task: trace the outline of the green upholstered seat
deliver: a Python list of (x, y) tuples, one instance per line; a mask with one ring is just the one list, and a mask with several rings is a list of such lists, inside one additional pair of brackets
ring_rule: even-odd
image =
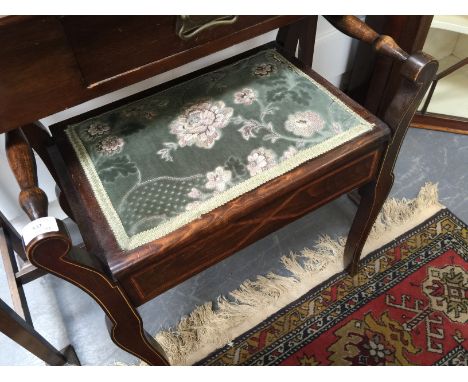
[(167, 89), (151, 96), (79, 123), (67, 127), (66, 132), (92, 188), (96, 198), (121, 248), (131, 249), (159, 238), (210, 211), (317, 156), (338, 146), (369, 130), (373, 127), (320, 85), (306, 75), (274, 50), (264, 50), (245, 59)]

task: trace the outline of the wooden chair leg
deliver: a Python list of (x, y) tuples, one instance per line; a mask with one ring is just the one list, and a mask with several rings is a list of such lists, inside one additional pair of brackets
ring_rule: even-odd
[(67, 358), (56, 349), (33, 328), (34, 327), (24, 320), (0, 298), (0, 331), (17, 343), (48, 364), (56, 366), (67, 364)]
[(21, 128), (7, 133), (6, 140), (6, 151), (10, 166), (20, 186), (21, 191), (19, 200), (22, 207), (34, 224), (40, 223), (50, 228), (39, 231), (25, 245), (26, 255), (33, 265), (72, 283), (90, 295), (102, 308), (112, 323), (111, 338), (118, 346), (141, 359), (151, 365), (167, 365), (168, 362), (163, 350), (144, 330), (142, 321), (136, 309), (118, 284), (111, 279), (96, 258), (83, 251), (72, 247), (70, 238), (63, 222), (58, 220), (46, 221), (48, 204), (46, 195), (38, 186), (36, 166), (33, 152)]
[(360, 198), (360, 202), (349, 233), (344, 252), (344, 257), (346, 261), (350, 261), (349, 270), (353, 277), (358, 271), (358, 265), (361, 253), (369, 234), (382, 207), (391, 189), (393, 182), (393, 176), (389, 176), (383, 181), (371, 182), (363, 186), (359, 189)]
[(354, 16), (324, 16), (327, 20), (339, 30), (350, 36), (372, 45), (377, 53), (390, 57), (397, 62), (401, 63), (400, 71), (401, 77), (396, 93), (386, 109), (382, 112), (383, 120), (388, 126), (392, 133), (391, 139), (384, 153), (381, 165), (374, 181), (362, 187), (360, 204), (351, 228), (345, 248), (345, 258), (351, 261), (350, 271), (353, 275), (357, 273), (360, 254), (375, 220), (393, 184), (393, 169), (402, 143), (409, 125), (431, 82), (437, 72), (438, 64), (432, 57), (422, 52), (416, 52), (410, 56), (399, 47), (391, 37), (378, 34), (367, 25)]

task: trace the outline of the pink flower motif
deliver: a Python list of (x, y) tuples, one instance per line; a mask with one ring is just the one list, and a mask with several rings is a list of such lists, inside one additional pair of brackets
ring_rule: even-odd
[(258, 127), (257, 123), (253, 121), (246, 121), (245, 124), (237, 131), (241, 132), (242, 136), (245, 140), (249, 140), (251, 138), (256, 138), (255, 131)]
[(179, 117), (176, 118), (170, 125), (170, 132), (178, 137), (178, 144), (182, 147), (195, 145), (201, 148), (211, 148), (214, 144), (221, 136), (220, 130), (228, 124), (233, 113), (233, 109), (225, 106), (224, 102), (220, 101), (216, 102), (205, 101), (194, 104), (186, 108)]
[(110, 126), (107, 124), (99, 122), (94, 122), (89, 125), (87, 132), (91, 137), (99, 136), (104, 134), (110, 131)]
[(253, 90), (249, 88), (245, 88), (240, 91), (235, 93), (234, 96), (234, 103), (238, 104), (251, 105), (255, 100), (256, 99), (254, 90)]
[(310, 111), (306, 111), (304, 112), (298, 112), (292, 115), (289, 115), (287, 120), (285, 123), (285, 129), (291, 132), (295, 135), (305, 137), (310, 137), (314, 134), (323, 129), (325, 122), (322, 117), (318, 113)]
[(208, 172), (206, 176), (208, 181), (204, 186), (208, 189), (213, 189), (218, 192), (221, 192), (225, 190), (228, 182), (230, 182), (232, 175), (231, 171), (227, 170), (220, 166), (219, 166), (212, 172)]
[(108, 136), (98, 143), (97, 147), (98, 151), (104, 154), (109, 155), (113, 155), (121, 152), (125, 143), (123, 139), (119, 137), (113, 136)]

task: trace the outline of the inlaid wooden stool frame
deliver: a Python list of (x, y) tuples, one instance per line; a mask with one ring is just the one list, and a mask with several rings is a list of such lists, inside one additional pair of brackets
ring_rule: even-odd
[[(375, 124), (374, 129), (316, 158), (215, 210), (163, 238), (128, 253), (109, 256), (102, 249), (112, 247), (112, 238), (99, 231), (99, 226), (107, 223), (94, 215), (91, 221), (86, 209), (95, 208), (95, 200), (78, 172), (65, 166), (68, 149), (63, 152), (63, 142), (55, 142), (45, 133), (38, 134), (36, 126), (26, 126), (7, 132), (6, 147), (10, 165), (21, 188), (20, 205), (32, 220), (47, 216), (47, 196), (38, 186), (35, 161), (31, 146), (42, 156), (63, 191), (60, 198), (65, 211), (76, 221), (82, 233), (87, 250), (73, 246), (63, 223), (58, 221), (59, 231), (38, 235), (26, 246), (25, 251), (32, 264), (77, 286), (90, 295), (102, 308), (109, 319), (111, 339), (120, 347), (151, 365), (167, 365), (168, 361), (164, 351), (144, 329), (137, 307), (186, 279), (294, 220), (349, 191), (358, 188), (361, 195), (361, 201), (349, 232), (344, 255), (352, 274), (357, 273), (360, 254), (374, 222), (393, 184), (393, 168), (409, 123), (437, 70), (437, 62), (423, 52), (409, 55), (400, 49), (390, 37), (379, 35), (358, 19), (351, 16), (328, 16), (328, 20), (342, 32), (372, 45), (377, 53), (385, 55), (401, 63), (401, 81), (399, 89), (381, 121), (310, 70), (312, 52), (307, 47), (307, 35), (316, 25), (299, 22), (280, 28), (277, 41), (280, 52), (298, 67), (352, 107), (363, 118)], [(185, 78), (157, 87), (149, 92), (154, 92)], [(126, 99), (103, 108), (111, 108), (130, 101)], [(299, 60), (292, 57), (299, 41)], [(102, 108), (90, 113), (102, 113)]]

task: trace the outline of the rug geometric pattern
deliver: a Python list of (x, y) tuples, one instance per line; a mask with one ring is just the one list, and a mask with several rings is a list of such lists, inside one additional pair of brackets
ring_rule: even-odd
[(235, 340), (198, 363), (202, 365), (468, 365), (468, 227), (447, 210), (442, 210), (424, 223), (371, 254), (362, 261), (359, 274), (352, 278), (345, 272), (336, 275)]

